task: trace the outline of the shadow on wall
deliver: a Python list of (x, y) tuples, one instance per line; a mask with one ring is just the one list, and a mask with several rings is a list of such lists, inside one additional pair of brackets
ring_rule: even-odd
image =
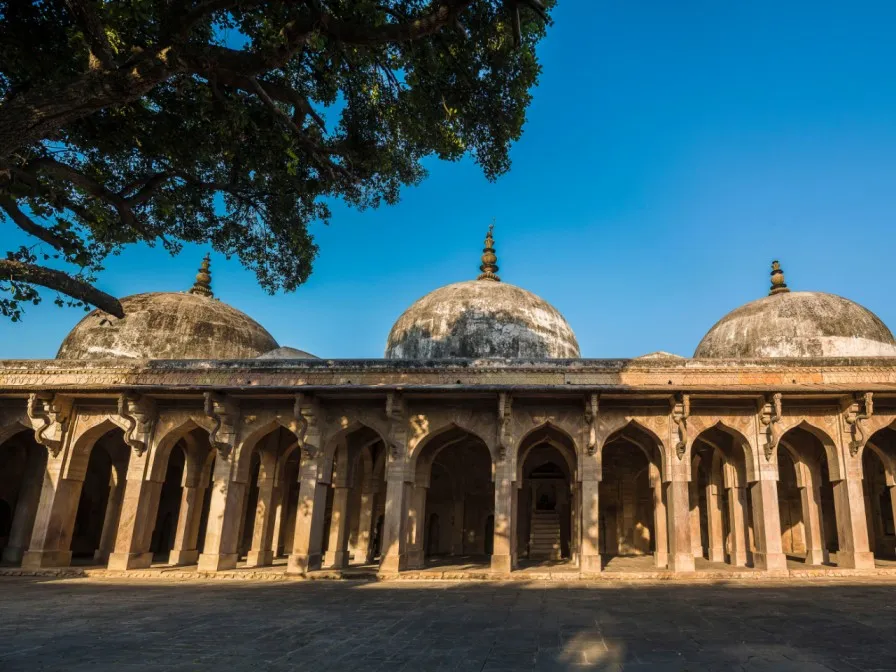
[(557, 357), (556, 353), (551, 352), (550, 335), (535, 330), (532, 325), (512, 314), (500, 312), (486, 314), (471, 310), (463, 313), (455, 320), (446, 334), (434, 336), (432, 330), (416, 325), (404, 332), (394, 341), (391, 333), (387, 349), (387, 357), (391, 359), (428, 359), (505, 357), (535, 359)]
[[(127, 659), (135, 671), (157, 669), (158, 664), (187, 664), (195, 670), (216, 669), (224, 658), (234, 671), (276, 663), (302, 669), (327, 669), (620, 670), (768, 669), (772, 670), (891, 669), (896, 656), (896, 610), (891, 599), (894, 583), (802, 585), (771, 583), (556, 585), (520, 582), (511, 584), (314, 582), (260, 583), (207, 582), (203, 583), (84, 581), (2, 579), (2, 592), (10, 598), (0, 616), (0, 631), (12, 632), (13, 624), (28, 621), (29, 628), (18, 628), (14, 637), (0, 637), (0, 667), (5, 670), (33, 669), (59, 661), (59, 670), (89, 661), (99, 669)], [(214, 624), (215, 633), (240, 633), (239, 637), (196, 637), (195, 624)], [(135, 639), (132, 630), (134, 614), (153, 625)], [(289, 628), (272, 628), (271, 613)], [(50, 627), (55, 637), (45, 638)]]

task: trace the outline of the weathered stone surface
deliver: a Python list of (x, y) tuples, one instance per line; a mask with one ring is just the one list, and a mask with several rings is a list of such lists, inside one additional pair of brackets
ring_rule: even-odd
[(817, 292), (787, 292), (768, 296), (749, 303), (734, 310), (713, 326), (699, 344), (694, 354), (695, 358), (720, 358), (725, 359), (771, 357), (839, 357), (896, 356), (896, 340), (888, 328), (875, 314), (858, 304), (839, 296)]
[(294, 348), (286, 346), (282, 346), (273, 350), (266, 352), (256, 359), (269, 360), (312, 359), (320, 359), (317, 357), (307, 352)]
[(58, 359), (236, 359), (254, 358), (278, 348), (276, 341), (262, 326), (243, 313), (216, 299), (189, 293), (160, 293), (133, 294), (120, 300), (126, 316), (120, 320), (100, 310), (94, 310), (76, 325), (63, 342), (57, 355)]
[(436, 290), (418, 300), (399, 318), (389, 334), (385, 356), (390, 359), (498, 358), (503, 357), (532, 358), (575, 358), (580, 356), (579, 347), (573, 331), (560, 313), (543, 299), (521, 288), (501, 282), (476, 280), (451, 284)]

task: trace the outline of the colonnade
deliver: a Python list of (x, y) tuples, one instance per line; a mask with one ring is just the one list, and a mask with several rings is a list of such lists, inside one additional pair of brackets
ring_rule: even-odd
[(564, 561), (584, 573), (600, 572), (615, 555), (652, 556), (654, 567), (690, 573), (701, 563), (783, 571), (789, 561), (862, 569), (896, 552), (896, 432), (891, 427), (896, 417), (878, 414), (855, 431), (843, 408), (779, 409), (765, 405), (691, 408), (681, 395), (664, 408), (644, 401), (598, 405), (594, 394), (577, 403), (499, 396), (494, 406), (477, 399), (409, 402), (390, 392), (385, 399), (326, 403), (306, 395), (295, 396), (292, 404), (208, 394), (195, 402), (169, 403), (136, 395), (120, 396), (114, 405), (34, 394), (27, 405), (0, 408), (0, 481), (2, 561), (30, 568), (68, 566), (74, 554), (121, 571), (157, 564), (196, 565), (201, 572), (270, 565), (285, 555), (287, 573), (373, 564), (385, 573), (424, 568), (436, 558), (467, 557), (503, 574), (545, 559)]

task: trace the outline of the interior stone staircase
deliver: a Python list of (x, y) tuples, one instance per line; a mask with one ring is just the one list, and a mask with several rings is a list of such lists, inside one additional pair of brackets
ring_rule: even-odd
[(536, 511), (532, 513), (529, 544), (529, 558), (535, 560), (561, 560), (561, 534), (559, 514), (555, 511)]

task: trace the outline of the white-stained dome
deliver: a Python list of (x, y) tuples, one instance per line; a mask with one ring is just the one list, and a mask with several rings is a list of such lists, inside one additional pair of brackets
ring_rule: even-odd
[(278, 348), (277, 342), (261, 325), (240, 311), (213, 298), (210, 285), (209, 261), (207, 256), (191, 290), (185, 293), (165, 292), (138, 294), (120, 299), (125, 316), (120, 319), (99, 310), (94, 310), (78, 323), (64, 340), (57, 355), (57, 359), (103, 359), (112, 358), (145, 359), (243, 359), (254, 358)]
[(518, 287), (501, 282), (498, 278), (493, 236), (491, 227), (486, 240), (481, 269), (482, 273), (477, 280), (456, 283), (439, 288), (416, 301), (394, 324), (388, 338), (385, 355), (389, 359), (512, 358), (578, 358), (580, 354), (576, 337), (563, 316), (550, 304), (534, 294)]
[(710, 329), (698, 346), (694, 354), (695, 358), (841, 357), (874, 356), (896, 356), (896, 340), (887, 326), (873, 313), (859, 304), (839, 296), (817, 292), (791, 292), (784, 282), (783, 274), (777, 261), (772, 264), (772, 285), (769, 295), (740, 307), (729, 313)]

